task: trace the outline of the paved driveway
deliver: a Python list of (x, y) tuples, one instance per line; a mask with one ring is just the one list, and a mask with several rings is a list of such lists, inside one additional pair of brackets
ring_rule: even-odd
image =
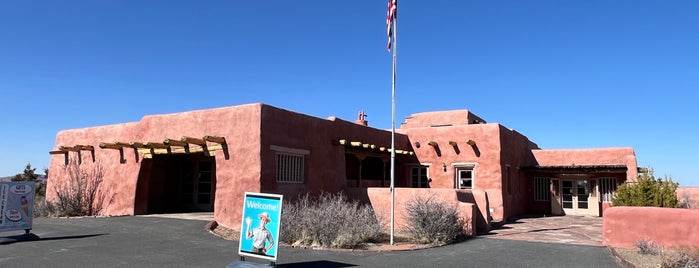
[[(137, 216), (131, 217), (57, 219), (40, 218), (35, 220), (33, 232), (39, 236), (40, 240), (11, 243), (0, 245), (0, 267), (224, 267), (238, 259), (236, 242), (223, 239), (204, 231), (205, 220)], [(531, 242), (503, 239), (477, 238), (460, 243), (437, 248), (409, 251), (368, 252), (364, 251), (324, 251), (280, 247), (278, 266), (283, 267), (571, 267), (619, 267), (608, 250), (605, 247)], [(18, 235), (22, 232), (3, 232), (0, 237)], [(265, 262), (248, 259), (259, 264)]]
[(524, 217), (511, 220), (500, 228), (493, 230), (483, 237), (550, 243), (555, 243), (596, 246), (602, 246), (602, 218), (589, 216), (556, 216), (552, 217)]

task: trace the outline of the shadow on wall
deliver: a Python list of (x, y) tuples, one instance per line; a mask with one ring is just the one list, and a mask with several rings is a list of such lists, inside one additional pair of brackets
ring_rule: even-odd
[[(472, 190), (456, 190), (457, 197), (458, 201), (476, 204), (475, 216), (476, 234), (484, 234), (489, 232), (491, 228), (491, 223), (490, 225), (491, 217), (489, 211), (490, 211), (489, 200), (487, 192), (483, 192), (484, 197), (482, 202), (485, 204), (480, 204), (477, 202)], [(483, 205), (483, 207), (480, 206)]]

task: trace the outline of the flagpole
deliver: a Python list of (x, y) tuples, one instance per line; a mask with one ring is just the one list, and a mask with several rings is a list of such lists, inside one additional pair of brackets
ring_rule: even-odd
[(395, 211), (395, 206), (394, 208), (395, 200), (395, 105), (396, 70), (397, 30), (396, 32), (397, 24), (397, 16), (393, 18), (393, 42), (392, 71), (392, 121), (391, 144), (391, 168), (390, 174), (391, 180), (390, 184), (391, 200), (391, 211), (390, 234), (390, 244), (393, 245), (394, 243), (394, 233)]

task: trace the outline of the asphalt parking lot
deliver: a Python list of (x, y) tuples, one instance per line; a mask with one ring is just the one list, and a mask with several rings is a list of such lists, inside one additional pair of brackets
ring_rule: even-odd
[[(223, 239), (204, 230), (206, 220), (157, 217), (126, 216), (128, 217), (55, 219), (43, 218), (35, 219), (32, 233), (38, 236), (39, 240), (10, 242), (0, 245), (0, 267), (225, 267), (239, 259), (237, 242)], [(421, 267), (425, 266), (446, 267), (620, 267), (606, 247), (596, 246), (533, 242), (505, 239), (475, 238), (457, 244), (435, 248), (407, 251), (361, 251), (300, 249), (280, 246), (277, 267)], [(0, 232), (0, 237), (6, 238), (21, 235), (24, 231)], [(268, 264), (268, 262), (248, 258), (248, 261), (259, 264)]]

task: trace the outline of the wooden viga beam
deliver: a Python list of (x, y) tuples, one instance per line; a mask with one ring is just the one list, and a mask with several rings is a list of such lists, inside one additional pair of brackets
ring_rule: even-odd
[(202, 139), (192, 137), (184, 136), (181, 139), (182, 142), (191, 143), (189, 144), (194, 144), (202, 146), (206, 146), (206, 141)]
[(152, 142), (148, 142), (144, 144), (146, 148), (155, 149), (169, 149), (170, 147), (169, 145), (162, 143)]
[(49, 151), (49, 154), (53, 155), (56, 154), (65, 154), (69, 153), (67, 151), (59, 150), (55, 150), (53, 151)]
[(70, 151), (79, 152), (81, 150), (80, 147), (70, 146), (72, 147), (66, 146), (60, 146), (59, 149), (61, 151)]
[(225, 137), (215, 136), (207, 135), (203, 137), (204, 142), (205, 141), (212, 142), (222, 144), (226, 143), (226, 141)]
[(115, 142), (111, 143), (101, 142), (98, 146), (102, 149), (121, 149), (124, 147), (130, 147), (130, 145), (125, 143), (121, 143)]
[(79, 150), (88, 151), (94, 151), (94, 146), (90, 145), (76, 145), (73, 147)]
[(145, 143), (139, 142), (131, 142), (129, 145), (130, 147), (135, 148), (148, 148)]
[(189, 145), (190, 144), (184, 141), (171, 139), (168, 138), (163, 141), (163, 145), (164, 144), (172, 146), (188, 147)]

